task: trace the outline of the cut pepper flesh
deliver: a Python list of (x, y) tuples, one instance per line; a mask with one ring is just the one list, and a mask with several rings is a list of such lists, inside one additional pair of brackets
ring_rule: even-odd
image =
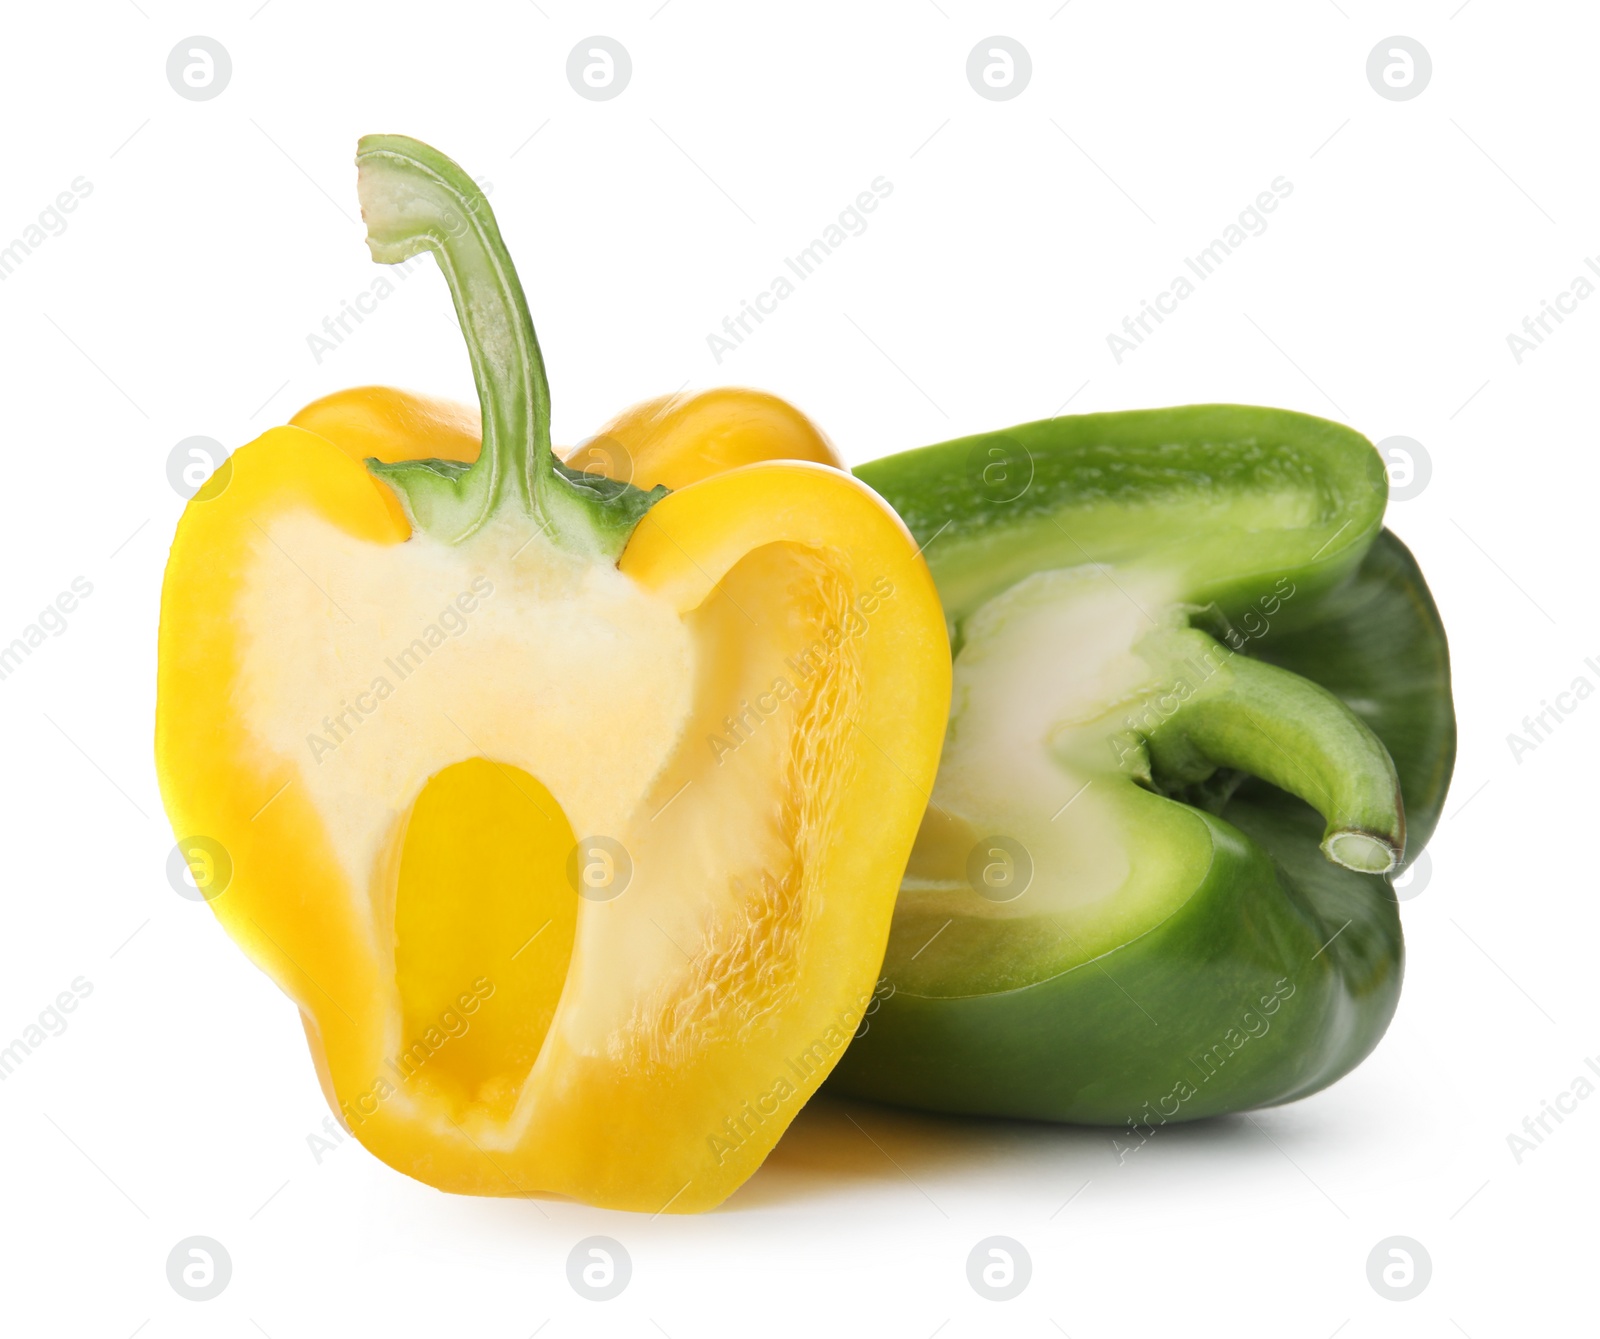
[[(845, 1047), (873, 991), (899, 877), (934, 773), (948, 697), (948, 648), (934, 586), (904, 526), (874, 494), (842, 472), (813, 463), (757, 462), (632, 505), (647, 509), (615, 563), (579, 532), (584, 507), (614, 500), (581, 476), (543, 527), (509, 504), (470, 519), (454, 500), (430, 501), (448, 536), (417, 522), (406, 480), (419, 460), (443, 461), (424, 488), (443, 489), (489, 457), (469, 449), (470, 417), (421, 398), (371, 387), (319, 402), (232, 455), (229, 486), (184, 512), (162, 591), (157, 762), (174, 829), (222, 844), (233, 876), (210, 904), (227, 929), (298, 1004), (328, 1100), (367, 1148), (399, 1169), (444, 1189), (495, 1195), (556, 1193), (615, 1208), (680, 1212), (716, 1205), (751, 1173)], [(474, 199), (449, 160), (392, 138), (381, 143)], [(361, 457), (398, 464), (381, 478)]]
[(1428, 840), (1448, 782), (1455, 739), (1444, 634), (1415, 563), (1382, 528), (1387, 479), (1372, 445), (1349, 428), (1285, 411), (1218, 405), (1053, 419), (912, 451), (860, 467), (921, 539), (942, 595), (955, 649), (952, 714), (935, 790), (903, 882), (883, 974), (891, 988), (830, 1082), (846, 1093), (939, 1110), (1113, 1124), (1189, 1119), (1299, 1097), (1336, 1080), (1376, 1046), (1398, 1002), (1403, 952), (1390, 876)]
[(1189, 897), (1213, 857), (1213, 828), (1201, 810), (1157, 792), (1207, 780), (1223, 766), (1267, 778), (1324, 813), (1328, 858), (1368, 872), (1386, 873), (1401, 853), (1404, 824), (1394, 766), (1379, 740), (1343, 703), (1313, 683), (1237, 653), (1188, 623), (1175, 582), (1087, 566), (1038, 572), (985, 603), (967, 619), (955, 665), (953, 712), (934, 794), (903, 883), (884, 974), (900, 989), (932, 996), (1018, 988), (1094, 959), (1168, 916)]

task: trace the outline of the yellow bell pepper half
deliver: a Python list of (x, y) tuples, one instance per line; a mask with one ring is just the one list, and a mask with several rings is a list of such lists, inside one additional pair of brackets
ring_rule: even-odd
[(391, 1166), (441, 1189), (484, 1195), (554, 1195), (648, 1213), (699, 1211), (720, 1203), (753, 1172), (847, 1045), (874, 991), (896, 892), (936, 769), (949, 700), (950, 652), (936, 590), (908, 532), (875, 493), (830, 465), (831, 448), (797, 412), (769, 397), (731, 391), (646, 406), (606, 430), (651, 490), (560, 464), (548, 448), (548, 392), (524, 298), (483, 197), (456, 164), (411, 139), (368, 137), (357, 158), (373, 257), (390, 263), (432, 248), (453, 290), (480, 392), (482, 423), (444, 403), (372, 386), (322, 399), (231, 455), (227, 486), (192, 499), (177, 527), (162, 593), (155, 753), (166, 808), (198, 884), (224, 928), (298, 1005), (326, 1098), (356, 1138)]

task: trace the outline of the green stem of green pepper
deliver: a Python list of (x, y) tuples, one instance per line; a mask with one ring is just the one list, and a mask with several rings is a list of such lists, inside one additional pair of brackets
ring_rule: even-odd
[[(1349, 428), (1285, 411), (1243, 406), (1192, 406), (1030, 423), (873, 461), (858, 473), (893, 505), (923, 546), (950, 621), (958, 662), (1003, 654), (1047, 689), (1065, 662), (1123, 669), (1043, 740), (1070, 775), (1038, 823), (1029, 807), (1033, 773), (1011, 790), (1017, 741), (953, 729), (940, 770), (958, 814), (929, 813), (896, 913), (883, 975), (894, 986), (829, 1079), (835, 1092), (943, 1111), (1104, 1124), (1177, 1122), (1294, 1099), (1330, 1085), (1373, 1050), (1395, 1011), (1405, 964), (1398, 905), (1386, 878), (1346, 866), (1383, 863), (1391, 779), (1339, 719), (1316, 724), (1324, 752), (1345, 753), (1364, 778), (1349, 794), (1319, 776), (1327, 768), (1294, 738), (1296, 712), (1321, 713), (1313, 698), (1279, 697), (1267, 713), (1247, 682), (1207, 668), (1187, 675), (1146, 638), (1181, 628), (1180, 613), (1242, 621), (1251, 643), (1223, 669), (1274, 665), (1333, 693), (1380, 738), (1404, 786), (1406, 859), (1415, 859), (1437, 823), (1452, 771), (1455, 737), (1446, 636), (1415, 560), (1382, 525), (1387, 480), (1372, 446)], [(1033, 636), (1024, 617), (1007, 646), (994, 636), (1034, 607), (1012, 589), (1091, 564), (1111, 567), (1120, 597), (1150, 622), (1144, 631), (1112, 601), (1068, 636)], [(1099, 795), (1102, 812), (1082, 837), (1102, 832), (1130, 866), (1117, 897), (1076, 903), (1066, 874), (1080, 848), (1050, 841), (1051, 825), (1068, 822)], [(996, 907), (967, 899), (962, 858), (984, 833), (1024, 837), (1032, 880), (1019, 899)], [(1178, 707), (1166, 733), (1159, 728), (1183, 676), (1193, 697), (1237, 683), (1239, 702), (1220, 705), (1228, 728)], [(1245, 710), (1331, 793), (1326, 800), (1253, 730)], [(1134, 658), (1086, 655), (1079, 641), (1099, 631)], [(1368, 850), (1329, 837), (1365, 827), (1384, 839)], [(1125, 803), (1136, 779), (1166, 794), (1167, 801)], [(1303, 794), (1325, 811), (1370, 815), (1337, 827), (1305, 806)], [(1068, 580), (1035, 587), (1071, 594)], [(1127, 819), (1120, 839), (1103, 819)], [(965, 777), (949, 775), (958, 752)]]
[(1188, 786), (1207, 780), (1219, 767), (1239, 769), (1299, 797), (1319, 812), (1327, 825), (1320, 848), (1330, 860), (1358, 872), (1383, 875), (1396, 867), (1403, 855), (1405, 826), (1398, 779), (1391, 757), (1378, 737), (1337, 696), (1299, 675), (1231, 651), (1201, 631), (1191, 628), (1160, 631), (1145, 638), (1139, 649), (1146, 658), (1158, 657), (1173, 667), (1210, 666), (1200, 691), (1166, 697), (1172, 710), (1156, 712), (1150, 728), (1141, 732), (1153, 782), (1164, 788)]

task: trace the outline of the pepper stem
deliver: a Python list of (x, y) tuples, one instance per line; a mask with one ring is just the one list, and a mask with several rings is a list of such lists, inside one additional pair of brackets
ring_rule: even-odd
[(1322, 815), (1327, 826), (1321, 848), (1329, 860), (1358, 872), (1382, 874), (1396, 867), (1404, 850), (1405, 824), (1395, 766), (1381, 741), (1337, 696), (1299, 675), (1230, 650), (1196, 628), (1154, 632), (1139, 645), (1140, 655), (1162, 666), (1169, 683), (1175, 685), (1146, 716), (1138, 732), (1145, 747), (1138, 752), (1152, 782), (1167, 790), (1204, 782), (1221, 767), (1250, 773), (1306, 801)]
[(567, 469), (551, 451), (549, 389), (543, 362), (523, 290), (484, 194), (458, 164), (429, 146), (406, 136), (364, 136), (357, 147), (358, 190), (370, 253), (377, 263), (396, 264), (427, 250), (433, 251), (448, 284), (468, 349), (482, 413), (482, 446), (474, 464), (428, 459), (386, 463), (369, 459), (368, 468), (397, 491), (415, 527), (446, 543), (461, 543), (495, 516), (508, 513), (523, 517), (564, 547), (615, 559), (640, 517), (666, 490), (646, 492), (625, 484)]

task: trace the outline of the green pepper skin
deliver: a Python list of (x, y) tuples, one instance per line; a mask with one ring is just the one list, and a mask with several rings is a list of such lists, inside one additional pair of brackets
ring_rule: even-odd
[[(1139, 540), (1191, 574), (1194, 594), (1235, 617), (1286, 576), (1297, 593), (1244, 648), (1250, 656), (1313, 679), (1345, 702), (1386, 745), (1401, 783), (1408, 831), (1405, 864), (1417, 857), (1438, 821), (1454, 760), (1455, 732), (1445, 631), (1414, 559), (1381, 524), (1385, 483), (1375, 451), (1351, 430), (1305, 416), (1235, 405), (1052, 420), (872, 462), (857, 472), (904, 517), (926, 554), (946, 601), (956, 646), (965, 616), (1030, 571), (1073, 563), (1140, 560)], [(1404, 946), (1391, 878), (1336, 866), (1318, 849), (1323, 822), (1308, 805), (1255, 779), (1186, 793), (1212, 832), (1213, 857), (1178, 908), (1118, 946), (1021, 988), (963, 994), (959, 980), (914, 993), (888, 977), (869, 1016), (829, 1082), (837, 1092), (921, 1109), (1142, 1128), (1294, 1100), (1327, 1086), (1354, 1068), (1379, 1042), (1398, 1004)], [(1261, 552), (1226, 518), (1215, 537), (1203, 531), (1207, 512), (1225, 518), (1230, 500), (1293, 478), (1321, 503), (1304, 510), (1306, 543), (1280, 533)], [(1014, 468), (1010, 483), (974, 479), (974, 463), (991, 458)], [(1030, 487), (1012, 503), (997, 501), (1025, 474)], [(1107, 505), (1120, 510), (1118, 523), (1096, 521)]]

